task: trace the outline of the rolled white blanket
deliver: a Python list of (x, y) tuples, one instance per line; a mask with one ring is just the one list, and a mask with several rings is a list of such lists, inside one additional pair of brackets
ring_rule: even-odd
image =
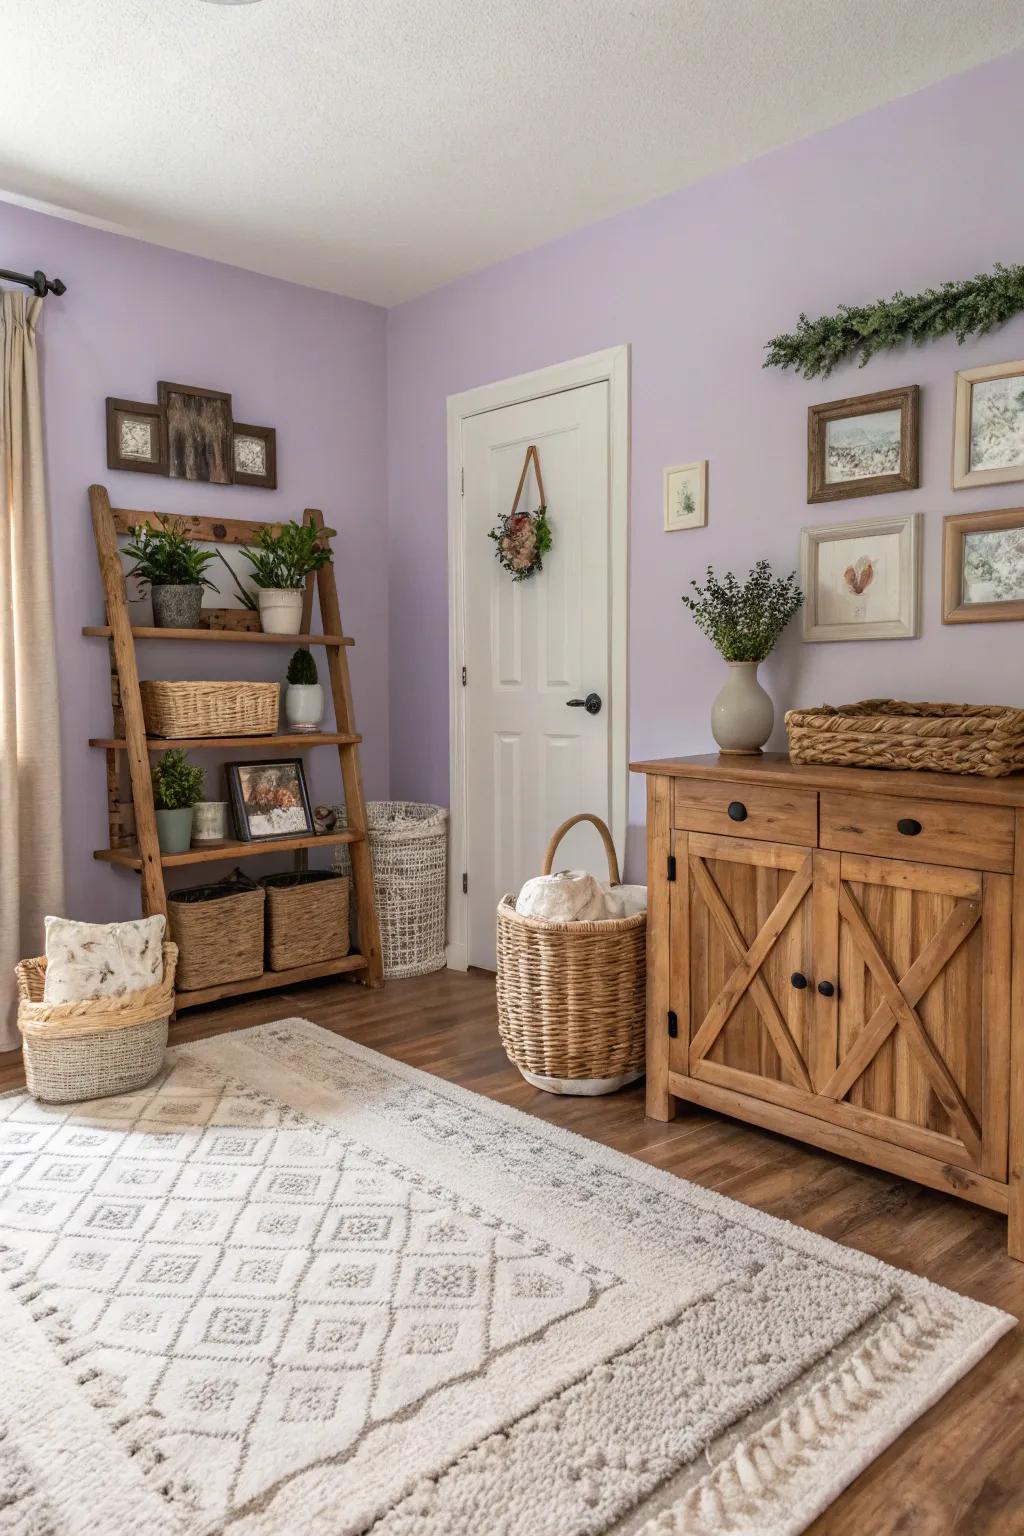
[(571, 870), (536, 877), (524, 883), (516, 902), (517, 914), (552, 922), (599, 921), (627, 917), (646, 909), (646, 886), (610, 886), (585, 871)]

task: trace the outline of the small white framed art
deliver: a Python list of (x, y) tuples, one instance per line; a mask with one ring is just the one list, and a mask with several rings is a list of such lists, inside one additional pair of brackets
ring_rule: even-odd
[(707, 526), (707, 492), (708, 460), (702, 460), (687, 464), (674, 466), (664, 469), (664, 531), (676, 531)]

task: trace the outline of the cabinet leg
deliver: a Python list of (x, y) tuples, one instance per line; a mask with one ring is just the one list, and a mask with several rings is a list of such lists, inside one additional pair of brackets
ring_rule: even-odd
[(1024, 1262), (1024, 1179), (1011, 1176), (1009, 1187), (1009, 1200), (1007, 1250), (1010, 1257)]
[(671, 1121), (676, 1117), (678, 1101), (670, 1092), (666, 1084), (657, 1084), (649, 1074), (646, 1081), (646, 1099), (645, 1112), (647, 1117), (665, 1122)]

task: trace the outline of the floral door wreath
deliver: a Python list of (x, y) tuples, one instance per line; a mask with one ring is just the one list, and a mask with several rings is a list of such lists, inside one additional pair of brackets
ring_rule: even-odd
[[(553, 541), (551, 528), (547, 518), (547, 508), (537, 446), (530, 445), (527, 450), (511, 510), (487, 535), (496, 543), (495, 555), (501, 566), (511, 574), (514, 581), (526, 580), (543, 567), (543, 556), (551, 550)], [(532, 458), (534, 466), (541, 506), (534, 512), (516, 512), (526, 481)]]

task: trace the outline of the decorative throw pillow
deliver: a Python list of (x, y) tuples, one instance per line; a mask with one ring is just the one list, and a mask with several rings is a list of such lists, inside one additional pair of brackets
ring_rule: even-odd
[(47, 961), (43, 1001), (57, 1003), (77, 1001), (103, 996), (119, 996), (156, 985), (162, 977), (162, 944), (166, 922), (164, 915), (120, 923), (95, 924), (48, 916), (45, 920)]

